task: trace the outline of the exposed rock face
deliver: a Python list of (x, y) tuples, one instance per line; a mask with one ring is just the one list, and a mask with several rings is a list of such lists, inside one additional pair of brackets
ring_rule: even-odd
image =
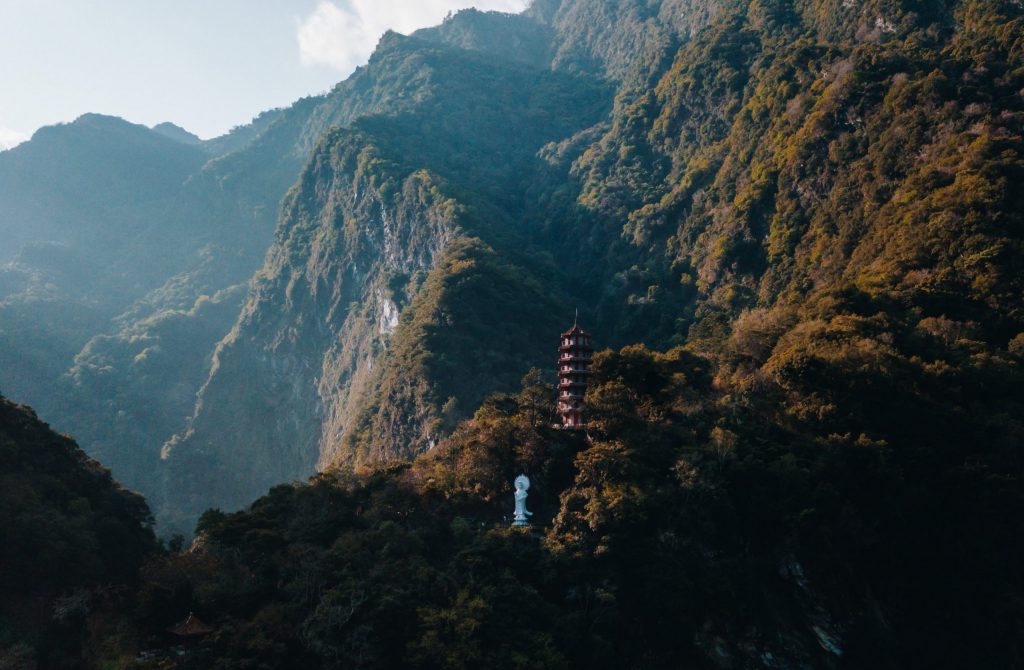
[[(370, 64), (337, 89), (350, 101), (330, 113), (354, 122), (322, 139), (290, 197), (277, 238), (233, 333), (223, 342), (188, 432), (167, 445), (168, 460), (211, 458), (225, 496), (210, 503), (238, 506), (272, 481), (309, 475), (318, 464), (347, 466), (421, 453), (489, 392), (508, 389), (532, 363), (549, 368), (548, 343), (576, 302), (588, 305), (602, 346), (634, 342), (720, 347), (735, 326), (768, 339), (794, 326), (794, 308), (809, 296), (828, 291), (890, 291), (919, 313), (968, 325), (980, 319), (991, 326), (986, 336), (998, 347), (1021, 330), (1013, 260), (998, 249), (1021, 248), (1012, 224), (998, 230), (969, 222), (1019, 220), (1019, 199), (1004, 189), (1020, 165), (992, 157), (1019, 145), (1016, 112), (985, 107), (983, 94), (960, 114), (950, 88), (935, 87), (932, 80), (976, 76), (964, 54), (982, 50), (986, 28), (964, 8), (910, 12), (889, 1), (857, 6), (665, 2), (592, 3), (539, 1), (522, 17), (504, 17), (468, 12), (410, 38), (387, 34)], [(976, 161), (991, 161), (994, 173), (950, 208), (955, 181), (934, 178), (931, 156), (965, 179)], [(990, 56), (998, 72), (1011, 72), (1012, 49)], [(970, 139), (988, 130), (973, 119), (988, 114), (991, 145)], [(992, 73), (990, 85), (1010, 96), (1011, 81)], [(894, 205), (899, 193), (919, 194), (911, 208)], [(753, 341), (750, 356), (763, 361), (770, 352)], [(971, 248), (969, 259), (935, 251)], [(935, 217), (953, 217), (960, 225), (942, 228)], [(919, 51), (923, 39), (936, 51)]]
[[(601, 346), (640, 342), (663, 348), (684, 343), (711, 351), (734, 339), (751, 365), (763, 364), (782, 333), (828, 339), (824, 323), (799, 323), (798, 306), (824, 294), (893, 298), (930, 336), (1016, 347), (1021, 333), (1020, 196), (1006, 185), (1020, 182), (1019, 49), (969, 2), (909, 8), (895, 1), (817, 3), (541, 0), (520, 17), (467, 11), (409, 38), (387, 33), (369, 63), (331, 92), (267, 114), (225, 138), (194, 147), (147, 131), (185, 162), (183, 191), (203, 214), (183, 227), (156, 227), (140, 239), (159, 244), (184, 231), (197, 258), (166, 263), (114, 309), (18, 314), (33, 335), (48, 331), (61, 361), (38, 375), (16, 355), (19, 380), (52, 379), (69, 370), (76, 387), (60, 410), (83, 425), (69, 427), (106, 450), (115, 469), (129, 462), (165, 521), (178, 518), (187, 532), (196, 514), (209, 505), (240, 506), (275, 482), (304, 477), (319, 468), (401, 458), (427, 450), (490, 392), (512, 389), (531, 364), (550, 369), (550, 333), (562, 329), (574, 306), (582, 306)], [(77, 252), (47, 243), (26, 250), (20, 271), (0, 274), (0, 289), (28, 295)], [(197, 365), (156, 367), (161, 345), (180, 341)], [(124, 420), (86, 424), (107, 384), (120, 390), (101, 412)], [(227, 307), (263, 257), (238, 318)], [(1020, 8), (1006, 4), (999, 20), (1014, 26)], [(130, 433), (110, 428), (138, 418), (144, 427)], [(202, 387), (194, 408), (180, 400)], [(118, 314), (115, 332), (104, 332), (103, 323)], [(164, 468), (151, 468), (161, 444)], [(263, 255), (276, 220), (271, 251)]]
[(122, 481), (159, 501), (159, 447), (183, 428), (195, 405), (195, 395), (208, 376), (214, 347), (236, 323), (248, 280), (262, 264), (279, 218), (279, 202), (300, 174), (317, 142), (330, 127), (347, 125), (357, 117), (384, 110), (393, 114), (414, 105), (431, 84), (413, 53), (391, 47), (399, 38), (387, 35), (371, 62), (328, 94), (303, 99), (286, 109), (267, 112), (223, 137), (199, 143), (169, 123), (150, 129), (110, 117), (87, 115), (73, 123), (41, 130), (33, 140), (0, 156), (0, 223), (5, 241), (0, 260), (0, 302), (0, 388), (34, 404), (54, 425), (79, 437), (84, 448), (110, 466)]
[[(458, 223), (435, 202), (423, 175), (410, 175), (393, 198), (381, 194), (366, 176), (356, 174), (353, 153), (336, 154), (325, 145), (288, 201), (286, 215), (264, 270), (255, 278), (249, 299), (236, 326), (217, 348), (209, 381), (201, 390), (195, 417), (184, 436), (166, 444), (163, 455), (176, 465), (171, 473), (200, 471), (194, 458), (203, 459), (224, 504), (242, 505), (257, 490), (312, 474), (318, 462), (328, 459), (352, 417), (350, 398), (364, 392), (375, 361), (383, 350), (397, 314), (396, 302), (406, 302), (388, 283), (388, 279), (430, 269), (458, 229)], [(243, 449), (225, 451), (207, 436), (219, 434), (224, 427), (230, 427), (233, 444)], [(221, 478), (225, 470), (237, 471), (237, 489)], [(237, 417), (252, 417), (240, 423)]]
[[(535, 156), (540, 147), (595, 122), (605, 108), (600, 84), (414, 38), (391, 35), (384, 40), (369, 69), (382, 62), (401, 63), (402, 87), (414, 86), (416, 103), (411, 109), (400, 105), (389, 115), (365, 116), (350, 128), (326, 133), (285, 203), (276, 239), (233, 331), (220, 343), (188, 429), (163, 446), (168, 476), (167, 519), (186, 518), (210, 504), (240, 506), (272, 484), (309, 476), (317, 466), (394, 458), (426, 450), (448, 427), (440, 409), (460, 405), (470, 408), (492, 390), (513, 387), (529, 362), (546, 362), (539, 327), (553, 318), (552, 300), (532, 272), (496, 255), (492, 245), (520, 254), (530, 235), (511, 213), (525, 210), (512, 184), (529, 184), (546, 165)], [(488, 348), (517, 362), (482, 371), (471, 361), (438, 354), (455, 342), (479, 346), (479, 330), (495, 329)], [(460, 286), (479, 286), (484, 290), (501, 290), (531, 301), (537, 320), (524, 330), (512, 313), (501, 314), (503, 296), (495, 295), (482, 314), (477, 301), (488, 301), (483, 292), (453, 300)], [(185, 503), (178, 499), (185, 473), (210, 472)], [(456, 186), (446, 179), (461, 176)]]

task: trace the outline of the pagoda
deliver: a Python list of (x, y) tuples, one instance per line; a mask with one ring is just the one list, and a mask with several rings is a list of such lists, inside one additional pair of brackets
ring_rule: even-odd
[(589, 367), (593, 351), (591, 344), (591, 336), (574, 322), (572, 328), (561, 335), (558, 364), (558, 413), (563, 427), (572, 429), (584, 426), (583, 409), (583, 402), (590, 374)]

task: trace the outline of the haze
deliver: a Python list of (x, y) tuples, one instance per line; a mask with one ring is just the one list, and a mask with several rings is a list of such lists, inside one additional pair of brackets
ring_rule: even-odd
[(169, 120), (204, 138), (219, 135), (266, 109), (285, 105), (303, 96), (327, 90), (367, 59), (380, 35), (389, 28), (405, 33), (439, 22), (450, 11), (471, 6), (498, 11), (522, 11), (527, 0), (246, 0), (133, 2), (129, 0), (0, 0), (0, 150), (16, 145), (44, 125), (67, 122), (86, 112), (110, 113), (147, 126)]

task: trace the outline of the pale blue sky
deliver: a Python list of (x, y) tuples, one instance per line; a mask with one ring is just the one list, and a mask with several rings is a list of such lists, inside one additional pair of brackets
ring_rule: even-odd
[(269, 108), (287, 105), (300, 97), (327, 90), (366, 60), (379, 37), (388, 27), (404, 33), (439, 22), (448, 11), (469, 6), (506, 11), (521, 11), (527, 0), (0, 0), (0, 149), (24, 139), (42, 125), (69, 121), (86, 112), (112, 114), (146, 126), (169, 120), (205, 138), (217, 135)]

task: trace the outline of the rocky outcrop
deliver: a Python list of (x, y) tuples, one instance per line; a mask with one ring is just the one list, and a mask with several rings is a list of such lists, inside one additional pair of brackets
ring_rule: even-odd
[(429, 270), (459, 227), (423, 174), (409, 174), (394, 193), (375, 185), (371, 175), (359, 169), (360, 142), (339, 132), (324, 141), (296, 189), (288, 197), (284, 219), (264, 269), (254, 279), (248, 300), (235, 327), (217, 347), (209, 379), (200, 391), (194, 417), (185, 433), (164, 445), (163, 456), (169, 466), (168, 508), (173, 510), (181, 482), (205, 470), (211, 479), (196, 489), (196, 506), (213, 503), (229, 507), (245, 504), (256, 490), (311, 475), (325, 454), (320, 444), (336, 442), (351, 419), (349, 398), (362, 392), (391, 331), (388, 325), (407, 298), (394, 279)]
[[(542, 231), (529, 229), (538, 216), (524, 193), (549, 166), (536, 155), (541, 147), (593, 123), (607, 110), (606, 91), (599, 83), (428, 40), (389, 35), (362, 76), (417, 92), (387, 114), (368, 115), (323, 137), (286, 201), (274, 244), (232, 332), (220, 343), (188, 429), (166, 444), (167, 518), (192, 518), (208, 504), (237, 508), (274, 483), (305, 477), (330, 464), (357, 464), (421, 452), (441, 437), (459, 405), (467, 411), (493, 390), (514, 388), (531, 362), (546, 362), (541, 325), (554, 330), (551, 290), (544, 290), (536, 272), (561, 272), (540, 254), (519, 258)], [(489, 370), (458, 357), (487, 341)], [(520, 312), (509, 310), (505, 292), (529, 306), (531, 322), (524, 330)], [(181, 501), (182, 483), (202, 470), (211, 474)], [(466, 286), (478, 287), (475, 294), (453, 299)], [(401, 77), (377, 68), (386, 61)], [(463, 351), (445, 353), (456, 342)]]

